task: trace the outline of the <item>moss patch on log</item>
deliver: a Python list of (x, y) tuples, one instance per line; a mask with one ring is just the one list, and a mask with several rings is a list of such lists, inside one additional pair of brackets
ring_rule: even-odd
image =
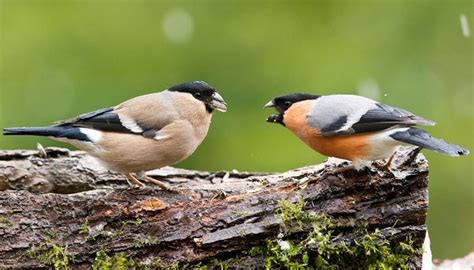
[(108, 270), (117, 269), (121, 270), (132, 269), (146, 269), (146, 267), (140, 264), (134, 260), (126, 257), (123, 253), (117, 253), (112, 257), (108, 256), (107, 252), (104, 250), (102, 250), (97, 252), (92, 268), (94, 270)]
[[(346, 241), (338, 240), (339, 236), (335, 235), (335, 226), (327, 216), (304, 211), (304, 202), (300, 195), (296, 204), (285, 201), (279, 201), (280, 207), (276, 217), (281, 219), (280, 233), (276, 239), (266, 241), (265, 245), (253, 247), (250, 251), (251, 256), (261, 255), (265, 257), (265, 269), (270, 269), (283, 267), (293, 269), (313, 268), (318, 269), (410, 269), (409, 259), (422, 251), (413, 248), (413, 241), (409, 237), (402, 242), (393, 241), (382, 235), (378, 229), (369, 232), (366, 226), (359, 226), (352, 231), (356, 237), (353, 241)], [(299, 233), (309, 226), (309, 233)]]
[(46, 265), (53, 266), (55, 270), (62, 269), (68, 269), (68, 266), (71, 261), (74, 261), (74, 256), (70, 255), (67, 251), (67, 247), (61, 247), (57, 245), (50, 240), (46, 243), (42, 244), (38, 247), (33, 247), (28, 250), (28, 256), (37, 260)]

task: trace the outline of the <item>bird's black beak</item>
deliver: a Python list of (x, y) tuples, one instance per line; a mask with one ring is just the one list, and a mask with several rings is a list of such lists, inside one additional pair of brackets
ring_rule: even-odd
[[(267, 116), (266, 122), (273, 123), (278, 123), (283, 125), (284, 126), (285, 126), (283, 122), (283, 115), (282, 113), (280, 114), (273, 114), (268, 117)], [(275, 105), (274, 100), (272, 100), (265, 104), (264, 108), (268, 108), (275, 107)]]
[(266, 122), (273, 123), (278, 123), (283, 124), (283, 118), (282, 114), (274, 114), (267, 117)]
[(216, 92), (214, 92), (214, 94), (212, 96), (212, 100), (210, 104), (210, 105), (212, 108), (222, 112), (226, 112), (227, 110), (227, 105), (222, 96)]
[(270, 101), (266, 104), (265, 104), (264, 108), (268, 108), (275, 107), (275, 104), (273, 100)]

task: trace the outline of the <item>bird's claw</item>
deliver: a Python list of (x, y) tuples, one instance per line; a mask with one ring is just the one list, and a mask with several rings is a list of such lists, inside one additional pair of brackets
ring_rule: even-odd
[(180, 192), (177, 189), (173, 188), (170, 186), (154, 178), (147, 176), (145, 176), (144, 179), (148, 182), (160, 187), (162, 189), (171, 192)]
[(373, 162), (373, 166), (377, 168), (378, 170), (388, 174), (388, 175), (393, 178), (397, 177), (395, 175), (390, 168), (390, 164), (388, 162), (385, 164), (380, 164), (379, 162), (375, 161)]
[(403, 162), (402, 161), (398, 167), (399, 168), (403, 168), (401, 167), (407, 166), (414, 162), (416, 159), (416, 158), (420, 152), (423, 148), (421, 147), (416, 147), (415, 149), (411, 151)]

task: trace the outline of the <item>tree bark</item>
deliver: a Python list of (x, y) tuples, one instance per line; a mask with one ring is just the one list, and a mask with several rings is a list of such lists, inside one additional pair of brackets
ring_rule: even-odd
[[(146, 265), (158, 257), (165, 266), (174, 263), (195, 263), (216, 258), (226, 260), (239, 256), (239, 266), (263, 266), (262, 256), (251, 256), (248, 252), (251, 247), (263, 244), (266, 239), (275, 239), (279, 233), (282, 221), (275, 216), (281, 199), (296, 203), (300, 197), (305, 201), (304, 210), (328, 215), (334, 223), (339, 224), (340, 240), (355, 239), (350, 229), (363, 221), (371, 229), (377, 228), (384, 234), (400, 240), (410, 235), (416, 249), (422, 246), (426, 231), (425, 222), (428, 206), (428, 165), (422, 154), (410, 159), (413, 149), (403, 149), (396, 153), (392, 166), (393, 176), (372, 164), (362, 171), (349, 170), (335, 173), (348, 162), (332, 159), (322, 164), (297, 169), (281, 173), (215, 172), (202, 172), (167, 167), (147, 174), (175, 187), (179, 192), (164, 191), (149, 185), (144, 189), (130, 188), (124, 176), (101, 168), (95, 160), (82, 152), (53, 148), (49, 148), (44, 151), (30, 151), (24, 150), (0, 151), (0, 240), (0, 268), (41, 268), (47, 266), (36, 258), (27, 255), (27, 251), (46, 243), (53, 243), (67, 249), (68, 254), (74, 255), (74, 261), (69, 263), (70, 268), (86, 269), (93, 263), (98, 251), (107, 250), (110, 254), (120, 252)], [(414, 256), (411, 261), (412, 267), (421, 268), (421, 256)]]

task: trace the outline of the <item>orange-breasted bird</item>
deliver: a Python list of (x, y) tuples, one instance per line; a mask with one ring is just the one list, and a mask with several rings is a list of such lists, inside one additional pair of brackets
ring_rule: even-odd
[(143, 188), (143, 184), (131, 173), (136, 173), (139, 177), (168, 190), (166, 185), (155, 179), (146, 176), (145, 172), (151, 170), (178, 163), (191, 155), (206, 137), (214, 110), (225, 112), (227, 108), (224, 100), (214, 88), (202, 81), (194, 81), (177, 85), (160, 92), (139, 96), (126, 101), (114, 107), (106, 108), (84, 114), (72, 119), (61, 121), (55, 125), (43, 127), (29, 127), (7, 128), (3, 129), (5, 135), (28, 135), (47, 136), (53, 139), (69, 143), (97, 158), (109, 169), (126, 174), (131, 181)]
[(352, 161), (355, 168), (360, 170), (367, 161), (371, 161), (390, 158), (385, 167), (390, 165), (392, 155), (399, 145), (413, 145), (451, 156), (457, 156), (470, 154), (468, 150), (459, 146), (451, 144), (431, 136), (425, 131), (412, 126), (433, 126), (435, 123), (402, 109), (383, 104), (365, 97), (353, 95), (332, 95), (324, 96), (301, 93), (295, 93), (276, 97), (269, 102), (264, 107), (274, 107), (279, 113), (268, 117), (266, 122), (279, 123), (286, 127), (312, 149), (323, 155)]

